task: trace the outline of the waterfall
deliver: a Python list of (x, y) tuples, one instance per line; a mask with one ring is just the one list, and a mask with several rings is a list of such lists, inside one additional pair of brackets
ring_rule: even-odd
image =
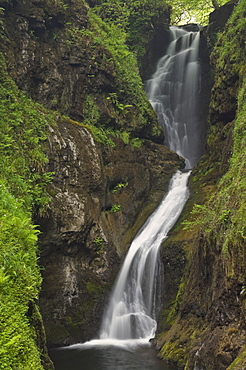
[[(157, 282), (159, 263), (159, 248), (161, 244), (167, 237), (170, 230), (177, 220), (188, 198), (189, 194), (187, 183), (191, 171), (181, 172), (177, 171), (170, 182), (169, 191), (157, 209), (146, 222), (133, 241), (130, 247), (114, 287), (107, 307), (103, 317), (100, 333), (100, 340), (133, 340), (146, 339), (147, 341), (155, 335), (156, 327), (156, 314)], [(146, 84), (146, 91), (150, 101), (158, 115), (159, 122), (165, 131), (166, 145), (186, 159), (186, 169), (192, 168), (198, 161), (200, 154), (199, 131), (199, 123), (197, 117), (197, 98), (200, 90), (198, 53), (199, 41), (199, 33), (189, 32), (179, 28), (170, 27), (171, 41), (166, 55), (159, 61), (156, 72)]]
[(146, 84), (146, 89), (148, 97), (152, 105), (158, 116), (159, 124), (163, 127), (165, 134), (165, 144), (172, 150), (176, 152), (186, 160), (186, 168), (193, 168), (202, 154), (201, 139), (201, 125), (198, 119), (198, 114), (197, 110), (200, 91), (200, 65), (198, 59), (198, 55), (200, 36), (200, 32), (188, 32), (183, 29), (175, 27), (170, 27), (170, 31), (171, 41), (166, 53), (159, 61), (156, 72)]
[(112, 293), (110, 301), (103, 319), (101, 331), (101, 339), (118, 339), (122, 340), (129, 339), (151, 338), (155, 335), (156, 326), (154, 304), (156, 296), (155, 286), (158, 252), (161, 242), (167, 237), (167, 233), (175, 223), (181, 212), (184, 205), (188, 198), (188, 194), (187, 181), (189, 176), (189, 172), (182, 174), (179, 170), (172, 179), (169, 186), (169, 191), (157, 209), (146, 222), (132, 243), (123, 265)]

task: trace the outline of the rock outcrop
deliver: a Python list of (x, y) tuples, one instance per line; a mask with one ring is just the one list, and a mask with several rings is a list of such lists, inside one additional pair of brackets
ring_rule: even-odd
[(101, 317), (109, 291), (120, 266), (121, 258), (125, 253), (134, 235), (165, 193), (170, 177), (175, 169), (183, 165), (183, 160), (163, 146), (149, 141), (139, 148), (124, 143), (121, 139), (116, 139), (116, 147), (106, 147), (95, 142), (88, 129), (71, 120), (61, 119), (56, 127), (50, 128), (49, 149), (49, 171), (56, 173), (51, 189), (52, 199), (49, 215), (38, 219), (42, 233), (40, 238), (41, 264), (44, 268), (43, 273), (43, 286), (40, 298), (40, 305), (46, 330), (49, 345), (62, 345), (90, 339), (97, 334)]
[[(157, 124), (157, 118), (144, 92), (136, 61), (124, 43), (124, 35), (111, 33), (99, 17), (90, 11), (90, 7), (79, 0), (68, 1), (27, 0), (23, 1), (0, 1), (2, 21), (1, 36), (1, 50), (5, 58), (9, 74), (24, 93), (47, 108), (57, 112), (57, 126), (49, 125), (49, 138), (47, 148), (48, 163), (47, 171), (54, 173), (54, 180), (49, 189), (51, 200), (47, 215), (37, 212), (35, 223), (40, 225), (41, 235), (39, 239), (40, 257), (43, 279), (43, 284), (39, 302), (49, 346), (59, 346), (89, 339), (97, 334), (104, 306), (123, 257), (137, 231), (165, 193), (170, 178), (176, 169), (184, 166), (183, 160), (162, 145), (164, 136)], [(170, 17), (168, 13), (162, 15), (162, 19)]]
[(4, 27), (1, 28), (1, 49), (5, 57), (8, 71), (20, 89), (33, 99), (39, 102), (49, 109), (57, 110), (62, 114), (79, 121), (84, 121), (116, 130), (127, 130), (134, 136), (142, 138), (148, 138), (157, 142), (163, 142), (163, 135), (157, 124), (156, 117), (144, 92), (141, 79), (139, 75), (136, 59), (125, 44), (124, 34), (114, 34), (114, 30), (105, 30), (101, 19), (89, 10), (89, 6), (78, 0), (73, 0), (66, 3), (62, 1), (34, 0), (0, 2), (2, 20)]

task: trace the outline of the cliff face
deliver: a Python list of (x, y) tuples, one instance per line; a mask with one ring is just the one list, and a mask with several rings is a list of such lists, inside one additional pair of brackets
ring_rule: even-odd
[[(234, 10), (232, 15), (215, 45), (211, 58), (211, 62), (214, 73), (214, 84), (212, 90), (209, 114), (209, 128), (207, 144), (207, 152), (193, 172), (191, 180), (191, 197), (185, 209), (182, 221), (186, 220), (185, 224), (178, 224), (163, 249), (163, 258), (166, 263), (168, 250), (180, 248), (187, 261), (183, 276), (175, 297), (169, 301), (169, 305), (163, 313), (164, 320), (162, 324), (165, 331), (159, 336), (160, 357), (177, 364), (183, 369), (245, 369), (245, 265), (245, 202), (242, 195), (245, 191), (245, 152), (244, 148), (245, 136), (245, 80), (244, 76), (245, 66), (245, 49), (242, 42), (245, 34), (245, 1), (241, 1), (236, 7), (229, 4), (224, 7), (228, 18), (228, 6)], [(190, 214), (192, 203), (196, 204)]]
[[(57, 110), (73, 119), (117, 130), (127, 130), (134, 136), (142, 138), (149, 138), (158, 142), (162, 142), (163, 136), (156, 123), (156, 118), (145, 94), (142, 87), (142, 82), (138, 72), (137, 61), (126, 45), (126, 35), (123, 29), (106, 23), (87, 5), (80, 0), (64, 1), (51, 1), (45, 0), (35, 1), (28, 0), (24, 1), (0, 1), (3, 26), (1, 30), (1, 48), (6, 59), (8, 72), (17, 84), (19, 88), (36, 101), (53, 110)], [(165, 20), (168, 21), (168, 12)]]
[(157, 205), (164, 193), (173, 170), (184, 163), (176, 154), (169, 151), (163, 146), (149, 141), (140, 148), (125, 144), (121, 139), (116, 139), (116, 147), (106, 147), (95, 142), (89, 131), (74, 121), (64, 119), (59, 121), (56, 128), (52, 128), (49, 140), (49, 170), (56, 174), (50, 190), (53, 199), (48, 217), (40, 217), (37, 221), (41, 226), (42, 233), (40, 238), (41, 264), (44, 268), (43, 275), (44, 280), (40, 297), (40, 305), (46, 330), (49, 345), (67, 344), (92, 338), (98, 332), (100, 320), (108, 295), (120, 266), (120, 262), (136, 232), (153, 209)]
[[(23, 1), (0, 1), (1, 11), (1, 50), (5, 56), (8, 72), (19, 88), (34, 100), (49, 109), (56, 110), (56, 123), (50, 124), (46, 150), (49, 161), (46, 171), (54, 173), (54, 179), (48, 190), (51, 198), (48, 211), (44, 213), (39, 210), (35, 213), (35, 223), (40, 225), (41, 234), (39, 240), (40, 259), (43, 281), (39, 304), (42, 314), (49, 346), (59, 346), (89, 339), (97, 334), (100, 320), (108, 295), (120, 266), (121, 260), (137, 231), (165, 193), (170, 178), (176, 169), (184, 166), (183, 160), (163, 146), (163, 133), (157, 124), (157, 120), (144, 92), (135, 57), (125, 44), (125, 35), (123, 31), (102, 21), (84, 2), (76, 0), (68, 1), (27, 0)], [(168, 13), (162, 13), (161, 19), (168, 19)]]

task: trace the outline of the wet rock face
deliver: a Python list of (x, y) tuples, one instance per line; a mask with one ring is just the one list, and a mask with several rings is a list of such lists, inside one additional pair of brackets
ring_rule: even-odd
[(222, 6), (212, 12), (209, 17), (209, 32), (211, 36), (216, 33), (223, 30), (225, 25), (232, 13), (238, 1), (232, 0)]
[[(0, 0), (0, 6), (3, 10), (0, 15), (3, 26), (0, 31), (1, 50), (5, 56), (8, 72), (19, 88), (32, 98), (50, 109), (56, 110), (80, 122), (86, 120), (112, 129), (129, 130), (133, 136), (150, 139), (160, 143), (164, 139), (162, 130), (158, 126), (156, 117), (146, 96), (141, 88), (141, 80), (134, 61), (130, 67), (131, 72), (129, 78), (126, 71), (122, 72), (119, 67), (124, 59), (120, 52), (118, 57), (113, 56), (114, 52), (107, 42), (108, 35), (102, 35), (103, 29), (88, 13), (89, 7), (79, 0), (72, 0), (67, 3), (54, 0), (34, 0), (16, 1), (10, 0), (7, 4)], [(134, 94), (137, 85), (139, 93)]]
[(73, 0), (71, 5), (74, 9), (70, 19), (55, 2), (26, 0), (22, 1), (12, 2), (8, 5), (3, 4), (4, 8), (5, 26), (5, 33), (2, 47), (6, 56), (9, 72), (16, 82), (19, 87), (35, 100), (40, 102), (49, 108), (61, 109), (62, 112), (70, 115), (73, 111), (73, 117), (81, 117), (83, 105), (82, 103), (87, 83), (87, 74), (90, 73), (90, 67), (87, 61), (89, 52), (84, 48), (78, 49), (72, 48), (66, 37), (65, 23), (73, 22), (74, 28), (85, 29), (87, 26), (87, 14), (88, 8), (80, 2)]
[[(204, 226), (194, 225), (194, 215), (190, 214), (189, 203), (202, 204), (209, 208), (214, 209), (221, 190), (231, 199), (230, 190), (226, 193), (228, 185), (222, 181), (218, 184), (225, 173), (231, 169), (230, 159), (233, 149), (234, 119), (237, 115), (236, 99), (239, 89), (239, 73), (243, 52), (241, 48), (242, 30), (239, 26), (242, 18), (246, 15), (242, 12), (237, 12), (235, 18), (225, 27), (223, 35), (219, 39), (212, 54), (212, 65), (214, 69), (214, 84), (211, 96), (209, 112), (209, 140), (207, 146), (207, 153), (193, 171), (191, 177), (191, 196), (183, 215), (184, 219), (190, 221), (193, 225), (186, 230), (180, 225), (176, 225), (175, 230), (164, 246), (164, 263), (172, 261), (169, 257), (168, 249), (175, 248), (178, 243), (185, 246), (187, 260), (176, 298), (170, 302), (170, 311), (176, 311), (171, 329), (160, 337), (158, 344), (161, 348), (160, 356), (164, 359), (177, 364), (182, 368), (193, 369), (219, 370), (232, 369), (243, 369), (245, 364), (245, 298), (242, 288), (245, 279), (241, 277), (241, 271), (245, 271), (244, 252), (238, 252), (245, 249), (245, 242), (235, 239), (235, 244), (228, 242), (228, 251), (223, 251), (224, 243), (223, 237), (227, 228), (222, 220), (217, 228), (213, 222), (209, 233)], [(223, 19), (224, 25), (228, 17), (228, 7), (221, 7), (217, 20), (221, 28)], [(227, 48), (229, 35), (234, 38), (232, 43), (236, 48)], [(228, 202), (227, 209), (234, 209), (233, 203)], [(235, 6), (231, 1), (228, 5), (231, 9)], [(219, 16), (225, 10), (224, 18)], [(216, 217), (220, 220), (219, 211)], [(235, 223), (240, 222), (240, 217)], [(241, 202), (240, 207), (244, 206)]]
[[(224, 66), (216, 66), (216, 62), (219, 57), (216, 53), (211, 56), (211, 66), (216, 76), (220, 76), (215, 85), (212, 89), (210, 109), (210, 115), (209, 119), (211, 124), (220, 125), (219, 130), (222, 131), (226, 125), (234, 120), (237, 109), (237, 93), (240, 79), (238, 75), (238, 71), (235, 67), (234, 63), (227, 61)], [(205, 32), (208, 38), (208, 42), (210, 50), (214, 47), (218, 37), (218, 33), (224, 31), (226, 24), (238, 2), (234, 0), (232, 0), (211, 13), (209, 19), (209, 24)], [(217, 43), (217, 47), (221, 45), (222, 40)], [(222, 136), (219, 140), (223, 141)]]
[(150, 79), (151, 75), (155, 72), (157, 63), (159, 60), (165, 53), (169, 44), (169, 31), (167, 25), (166, 27), (164, 21), (163, 24), (159, 24), (156, 28), (152, 38), (149, 42), (146, 49), (146, 53), (141, 60), (140, 72), (143, 80), (145, 81)]
[[(241, 294), (242, 284), (236, 279), (230, 279), (225, 274), (223, 257), (219, 253), (219, 245), (215, 246), (212, 241), (201, 235), (197, 237), (195, 232), (191, 233), (183, 231), (184, 237), (178, 233), (170, 239), (179, 239), (179, 242), (189, 248), (189, 252), (193, 250), (192, 256), (184, 272), (189, 274), (188, 281), (184, 286), (182, 279), (177, 296), (171, 303), (168, 311), (176, 309), (176, 318), (169, 332), (165, 331), (159, 338), (156, 344), (161, 347), (160, 356), (166, 360), (188, 369), (225, 370), (235, 359), (245, 345), (245, 337), (246, 331), (243, 298)], [(177, 248), (177, 241), (167, 244), (163, 253), (163, 262), (167, 265), (167, 262), (172, 262), (167, 248)], [(163, 329), (168, 331), (168, 319)], [(172, 296), (168, 291), (167, 300)], [(170, 265), (166, 267), (166, 271), (170, 270)], [(165, 310), (162, 317), (165, 317)], [(193, 235), (193, 239), (188, 238)], [(174, 277), (177, 278), (177, 272)]]
[(115, 147), (106, 147), (95, 142), (89, 131), (70, 120), (62, 119), (56, 128), (50, 128), (49, 147), (49, 171), (56, 173), (50, 192), (52, 200), (48, 215), (35, 220), (41, 226), (40, 249), (41, 257), (40, 262), (43, 267), (43, 284), (40, 300), (40, 306), (44, 321), (49, 346), (57, 346), (87, 340), (97, 335), (102, 314), (108, 295), (120, 266), (121, 258), (128, 248), (133, 237), (146, 218), (156, 206), (167, 189), (168, 182), (175, 169), (183, 165), (183, 160), (163, 146), (152, 142), (147, 142), (139, 148), (124, 144), (119, 138)]
[[(44, 268), (43, 275), (43, 287), (40, 298), (40, 305), (46, 330), (48, 345), (68, 344), (73, 342), (87, 339), (96, 333), (95, 322), (101, 309), (95, 307), (95, 294), (100, 301), (108, 277), (107, 270), (111, 257), (117, 267), (119, 259), (114, 251), (103, 250), (109, 245), (99, 222), (99, 215), (101, 206), (100, 202), (104, 189), (104, 175), (101, 163), (101, 157), (89, 132), (85, 129), (66, 122), (60, 122), (59, 128), (50, 128), (49, 147), (49, 170), (56, 173), (50, 192), (52, 199), (49, 215), (38, 220), (41, 226), (42, 234), (40, 240), (41, 264)], [(92, 321), (90, 331), (87, 324)]]
[[(195, 271), (191, 271), (189, 289), (185, 294), (183, 303), (181, 307), (181, 321), (186, 322), (186, 327), (191, 326), (195, 327), (195, 331), (187, 361), (186, 366), (191, 369), (195, 367), (211, 370), (215, 369), (224, 370), (231, 364), (238, 355), (240, 349), (245, 343), (245, 337), (246, 329), (243, 308), (243, 299), (240, 293), (242, 285), (235, 279), (228, 279), (225, 273), (223, 265), (223, 259), (210, 241), (201, 235), (198, 242), (198, 249), (194, 256), (192, 263), (200, 268)], [(202, 252), (206, 247), (208, 252), (206, 253)]]
[[(157, 119), (143, 91), (137, 102), (129, 101), (131, 110), (121, 109), (127, 103), (124, 99), (128, 85), (125, 80), (122, 87), (116, 84), (117, 70), (110, 52), (100, 43), (95, 43), (84, 31), (88, 30), (88, 7), (80, 0), (61, 1), (51, 0), (0, 1), (0, 5), (4, 10), (0, 15), (4, 21), (0, 31), (1, 50), (5, 57), (9, 74), (24, 93), (48, 108), (59, 111), (58, 115), (63, 114), (81, 122), (95, 124), (98, 115), (99, 124), (112, 129), (129, 130), (130, 141), (136, 136), (144, 141), (141, 147), (126, 144), (120, 139), (115, 139), (115, 148), (95, 142), (90, 132), (81, 124), (66, 118), (58, 118), (57, 127), (50, 127), (48, 147), (48, 170), (55, 173), (54, 180), (49, 190), (52, 201), (46, 215), (37, 215), (35, 223), (40, 225), (40, 264), (43, 268), (43, 284), (39, 302), (49, 346), (57, 346), (86, 340), (96, 336), (104, 306), (123, 257), (136, 233), (164, 195), (170, 178), (176, 169), (185, 167), (183, 160), (162, 145), (164, 137), (162, 131), (157, 125)], [(117, 97), (115, 104), (108, 97), (109, 91)], [(89, 105), (86, 119), (85, 109), (86, 100)]]

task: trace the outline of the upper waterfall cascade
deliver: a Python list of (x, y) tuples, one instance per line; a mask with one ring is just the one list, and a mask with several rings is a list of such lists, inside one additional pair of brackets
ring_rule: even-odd
[[(166, 239), (170, 230), (177, 220), (189, 196), (189, 192), (187, 184), (190, 171), (183, 172), (177, 171), (170, 183), (168, 192), (157, 209), (148, 219), (131, 244), (123, 265), (119, 274), (103, 317), (100, 333), (100, 340), (132, 340), (149, 339), (154, 337), (156, 329), (156, 314), (158, 306), (158, 279), (160, 275), (159, 250), (162, 241)], [(197, 119), (197, 99), (200, 87), (200, 69), (198, 59), (199, 33), (185, 31), (179, 28), (170, 27), (171, 42), (166, 54), (159, 62), (155, 73), (146, 85), (146, 91), (150, 101), (158, 115), (160, 125), (164, 128), (167, 146), (185, 158), (187, 170), (191, 168), (197, 163), (200, 155), (199, 140), (199, 123)]]
[(151, 103), (158, 116), (159, 124), (163, 127), (165, 135), (165, 144), (172, 150), (186, 159), (186, 168), (193, 168), (197, 162), (201, 155), (201, 125), (198, 119), (198, 102), (200, 91), (200, 64), (198, 59), (198, 55), (200, 38), (200, 32), (188, 32), (183, 29), (175, 27), (170, 27), (171, 42), (165, 55), (159, 60), (156, 71), (150, 80), (146, 84), (146, 92)]

